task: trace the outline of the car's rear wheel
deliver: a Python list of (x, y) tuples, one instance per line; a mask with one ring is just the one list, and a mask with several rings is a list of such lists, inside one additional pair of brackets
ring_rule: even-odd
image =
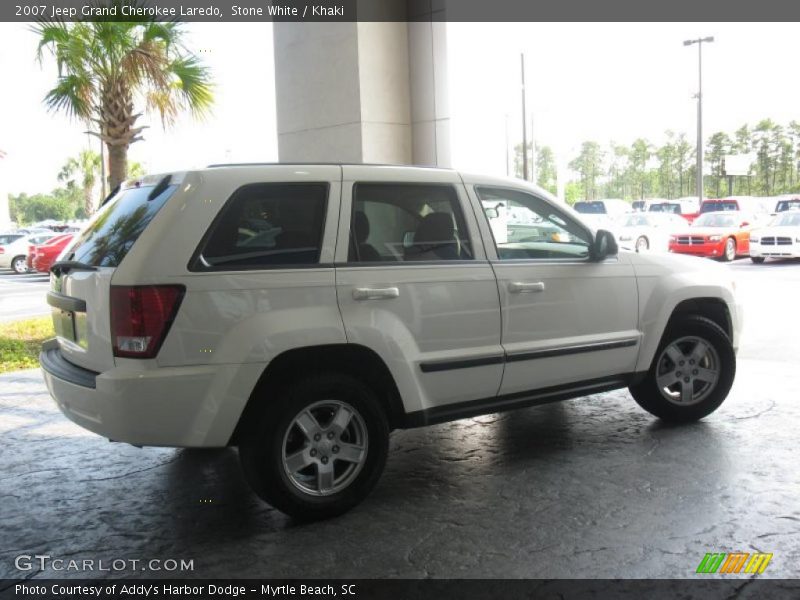
[(640, 236), (636, 242), (635, 248), (637, 252), (641, 252), (649, 250), (649, 242), (648, 238), (644, 236)]
[(765, 257), (751, 257), (751, 261), (756, 264), (761, 264), (765, 262)]
[(332, 517), (347, 511), (365, 498), (380, 478), (388, 453), (389, 429), (385, 413), (375, 393), (369, 388), (350, 376), (330, 373), (317, 375), (284, 387), (265, 400), (269, 406), (239, 446), (240, 458), (246, 479), (259, 496), (273, 506), (295, 518), (310, 520)]
[(731, 341), (723, 329), (713, 321), (699, 316), (685, 316), (671, 324), (662, 339), (650, 369), (642, 381), (630, 387), (630, 391), (637, 403), (650, 413), (666, 421), (677, 422), (695, 421), (706, 416), (718, 408), (727, 396), (734, 379), (736, 368), (736, 358)]
[(724, 251), (722, 256), (723, 260), (728, 262), (733, 261), (736, 257), (736, 243), (735, 239), (731, 237), (725, 241)]
[(27, 272), (26, 256), (18, 256), (14, 257), (11, 263), (11, 268), (15, 273), (20, 274)]

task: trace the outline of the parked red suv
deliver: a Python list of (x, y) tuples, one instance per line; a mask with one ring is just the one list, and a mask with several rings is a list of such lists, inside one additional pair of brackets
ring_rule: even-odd
[(44, 244), (34, 247), (32, 252), (29, 255), (29, 261), (33, 268), (40, 272), (47, 273), (54, 262), (63, 249), (72, 241), (74, 234), (69, 234), (53, 237)]

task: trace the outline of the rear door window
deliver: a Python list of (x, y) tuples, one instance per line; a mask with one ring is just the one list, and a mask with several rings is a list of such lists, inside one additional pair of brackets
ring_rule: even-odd
[(258, 269), (286, 266), (318, 264), (322, 245), (328, 189), (328, 183), (258, 183), (246, 185), (234, 192), (206, 234), (190, 266), (192, 271)]
[(117, 267), (161, 208), (177, 189), (177, 185), (160, 185), (135, 187), (122, 190), (109, 200), (86, 229), (81, 233), (67, 258), (94, 266)]
[(348, 262), (390, 262), (470, 260), (474, 257), (456, 190), (449, 185), (402, 183), (358, 183), (354, 188), (354, 197)]

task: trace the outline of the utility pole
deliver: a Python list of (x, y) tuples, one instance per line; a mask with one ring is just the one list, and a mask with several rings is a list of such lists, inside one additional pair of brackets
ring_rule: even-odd
[(508, 121), (508, 112), (505, 115), (505, 142), (506, 176), (509, 176), (510, 172), (509, 159), (509, 144)]
[(697, 100), (697, 148), (696, 155), (697, 161), (696, 165), (697, 173), (696, 175), (697, 181), (696, 185), (698, 198), (701, 203), (704, 197), (703, 180), (703, 147), (702, 124), (702, 43), (710, 43), (714, 41), (714, 36), (683, 41), (684, 46), (698, 45), (698, 91), (696, 96)]
[(537, 168), (537, 152), (534, 117), (534, 112), (532, 109), (531, 114), (530, 126), (531, 140), (532, 151), (531, 149), (531, 180), (533, 183), (537, 183), (538, 177)]
[(522, 105), (522, 141), (523, 163), (523, 179), (527, 181), (529, 177), (527, 142), (526, 108), (525, 85), (525, 66), (524, 53), (521, 53), (521, 83)]

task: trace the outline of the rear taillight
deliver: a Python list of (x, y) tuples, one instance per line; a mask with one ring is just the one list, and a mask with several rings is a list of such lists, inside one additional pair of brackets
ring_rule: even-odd
[(2, 247), (0, 247), (0, 254), (4, 254), (5, 253), (5, 249)]
[(183, 297), (185, 288), (179, 285), (159, 285), (157, 286), (111, 286), (111, 331), (114, 356), (130, 358), (154, 358), (168, 332)]

